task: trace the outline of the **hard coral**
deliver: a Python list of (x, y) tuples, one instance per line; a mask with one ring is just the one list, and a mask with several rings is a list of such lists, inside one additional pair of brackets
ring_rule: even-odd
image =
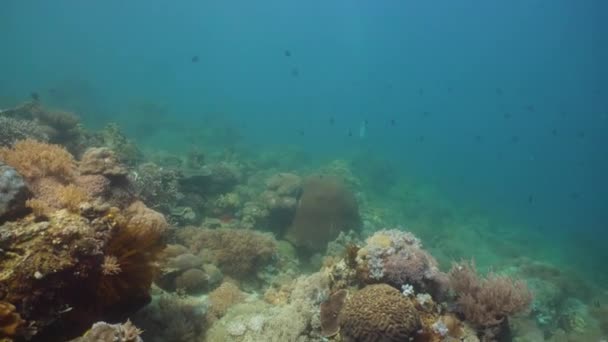
[(418, 329), (420, 325), (418, 313), (411, 301), (394, 288), (384, 284), (367, 285), (348, 299), (339, 316), (341, 334), (346, 342), (397, 341), (407, 341)]
[(345, 187), (339, 179), (319, 175), (308, 178), (303, 185), (302, 195), (293, 221), (286, 235), (286, 239), (298, 247), (310, 251), (318, 251), (323, 250), (327, 247), (327, 243), (337, 237), (341, 231), (355, 230), (359, 229), (361, 224), (357, 201), (352, 192)]
[(135, 325), (128, 320), (122, 324), (109, 324), (105, 322), (96, 322), (85, 335), (69, 342), (98, 342), (102, 341), (123, 342), (144, 342), (140, 336), (143, 331), (135, 326)]
[(22, 177), (17, 173), (15, 169), (1, 162), (0, 163), (0, 222), (9, 219), (13, 219), (27, 213), (25, 209), (25, 202), (30, 193)]
[(79, 169), (81, 174), (86, 175), (102, 175), (110, 177), (122, 177), (126, 176), (128, 172), (126, 168), (119, 162), (118, 158), (114, 152), (108, 148), (104, 147), (98, 148), (89, 148), (84, 154), (80, 162)]
[(245, 295), (233, 282), (224, 281), (221, 285), (209, 294), (210, 308), (207, 314), (207, 319), (209, 322), (213, 322), (225, 315), (229, 308), (245, 299)]
[(468, 321), (482, 328), (499, 325), (508, 316), (522, 312), (528, 308), (532, 300), (532, 295), (523, 281), (516, 280), (509, 277), (491, 274), (484, 278), (480, 277), (477, 273), (474, 262), (455, 264), (449, 273), (450, 285), (456, 296), (459, 309)]
[(0, 160), (4, 160), (7, 164), (13, 167), (24, 177), (31, 182), (43, 177), (53, 177), (59, 180), (65, 181), (69, 181), (76, 175), (76, 165), (74, 159), (70, 153), (61, 146), (43, 143), (30, 139), (25, 139), (14, 144), (13, 148), (0, 148)]
[(21, 120), (4, 116), (0, 116), (0, 146), (9, 147), (19, 140), (30, 139), (44, 142), (48, 141), (48, 137), (40, 125), (33, 121), (29, 120)]
[(390, 229), (379, 231), (367, 239), (366, 245), (358, 251), (357, 259), (359, 278), (365, 283), (385, 282), (399, 289), (404, 285), (413, 285), (416, 291), (429, 293), (438, 298), (443, 298), (447, 292), (447, 276), (439, 270), (436, 260), (427, 252), (423, 249), (420, 240), (410, 233), (396, 229)]
[[(237, 229), (193, 229), (194, 234), (191, 238), (191, 248), (196, 254), (202, 250), (206, 250), (216, 265), (220, 268), (222, 272), (238, 279), (246, 278), (254, 275), (263, 267), (269, 264), (275, 255), (277, 247), (276, 241), (270, 234), (266, 234), (251, 230)], [(188, 230), (182, 229), (179, 234), (188, 234)]]

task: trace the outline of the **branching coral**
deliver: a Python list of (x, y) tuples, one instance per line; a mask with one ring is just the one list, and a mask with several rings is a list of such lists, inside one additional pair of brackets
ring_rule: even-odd
[[(235, 229), (196, 229), (191, 231), (194, 235), (187, 238), (183, 243), (191, 243), (191, 249), (196, 253), (206, 250), (219, 268), (224, 273), (239, 279), (247, 278), (254, 275), (263, 267), (269, 264), (273, 259), (276, 253), (277, 246), (276, 241), (270, 234), (266, 234), (251, 230)], [(188, 236), (190, 231), (186, 230), (180, 230), (181, 236)]]
[(9, 147), (19, 140), (31, 139), (43, 142), (48, 141), (48, 136), (40, 126), (36, 122), (29, 120), (22, 120), (0, 116), (0, 146)]
[(14, 144), (13, 148), (0, 148), (0, 160), (4, 160), (7, 164), (13, 167), (24, 177), (31, 182), (43, 177), (53, 177), (59, 180), (68, 181), (72, 180), (76, 173), (76, 168), (75, 161), (71, 154), (61, 146), (43, 143), (30, 139), (25, 139)]
[(474, 263), (465, 262), (454, 265), (449, 273), (450, 285), (456, 296), (457, 304), (467, 320), (479, 327), (486, 327), (498, 325), (507, 317), (522, 312), (528, 308), (532, 300), (532, 295), (524, 282), (492, 273), (482, 279), (477, 273)]

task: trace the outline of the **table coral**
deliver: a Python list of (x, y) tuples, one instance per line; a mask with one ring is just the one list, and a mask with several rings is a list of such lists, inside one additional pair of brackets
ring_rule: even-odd
[(346, 302), (339, 316), (341, 334), (345, 342), (397, 341), (407, 341), (417, 331), (420, 326), (418, 313), (410, 300), (393, 287), (383, 284), (378, 284), (367, 286), (354, 294)]

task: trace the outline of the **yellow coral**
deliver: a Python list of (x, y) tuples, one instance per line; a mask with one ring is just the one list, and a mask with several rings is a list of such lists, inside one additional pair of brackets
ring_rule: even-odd
[(25, 139), (14, 144), (13, 148), (0, 148), (0, 159), (5, 161), (9, 165), (13, 167), (24, 177), (30, 182), (43, 177), (54, 177), (61, 180), (68, 181), (75, 177), (76, 165), (73, 157), (66, 149), (58, 145), (42, 143), (31, 139)]

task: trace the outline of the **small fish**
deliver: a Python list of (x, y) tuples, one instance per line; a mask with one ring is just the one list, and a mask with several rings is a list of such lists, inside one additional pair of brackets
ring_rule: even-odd
[(425, 117), (429, 117), (430, 116), (430, 112), (426, 111), (425, 111), (421, 114)]
[(390, 125), (392, 126), (396, 126), (396, 120), (395, 119), (391, 119), (390, 121)]
[(452, 93), (453, 89), (452, 87), (448, 87), (447, 90), (448, 93)]
[(292, 55), (290, 50), (285, 50), (284, 52), (284, 56), (287, 57), (291, 57), (291, 55)]
[(514, 143), (518, 143), (520, 139), (518, 136), (515, 135), (511, 137), (511, 142)]
[(30, 95), (32, 99), (32, 100), (37, 101), (39, 101), (40, 97), (38, 93), (36, 92), (31, 92)]
[(297, 131), (300, 136), (304, 136), (304, 131), (303, 130), (299, 130)]
[(298, 77), (299, 75), (299, 71), (297, 67), (293, 67), (291, 70), (291, 76), (294, 77)]
[(425, 137), (426, 136), (423, 135), (419, 136), (417, 140), (419, 141), (417, 142), (421, 142), (421, 143), (425, 141)]
[(332, 127), (335, 123), (335, 119), (332, 117), (330, 117), (329, 122), (331, 126), (332, 124)]
[(530, 112), (535, 112), (536, 110), (535, 106), (533, 104), (529, 104), (525, 106), (525, 109)]
[(422, 96), (423, 94), (424, 96), (424, 89), (423, 88), (419, 88), (418, 90), (418, 94)]
[(577, 137), (581, 139), (585, 138), (585, 133), (584, 131), (580, 131), (577, 133)]
[(528, 203), (531, 204), (532, 204), (534, 199), (533, 200), (533, 195), (530, 194), (528, 197)]
[(577, 200), (580, 196), (578, 192), (572, 192), (569, 194), (569, 198), (572, 200)]
[(502, 88), (498, 87), (495, 89), (495, 93), (500, 96), (501, 94), (502, 96), (503, 92)]
[(353, 136), (352, 130), (350, 128), (348, 131), (348, 136), (351, 137)]
[(511, 117), (511, 114), (509, 113), (504, 113), (503, 116), (503, 118), (508, 119), (512, 118)]
[(193, 57), (192, 55), (191, 62), (194, 63), (198, 63), (199, 61), (199, 56), (195, 55)]
[(553, 136), (557, 136), (557, 129), (553, 128), (551, 132), (551, 133)]
[(474, 138), (476, 142), (481, 142), (482, 138), (480, 135), (476, 135)]

